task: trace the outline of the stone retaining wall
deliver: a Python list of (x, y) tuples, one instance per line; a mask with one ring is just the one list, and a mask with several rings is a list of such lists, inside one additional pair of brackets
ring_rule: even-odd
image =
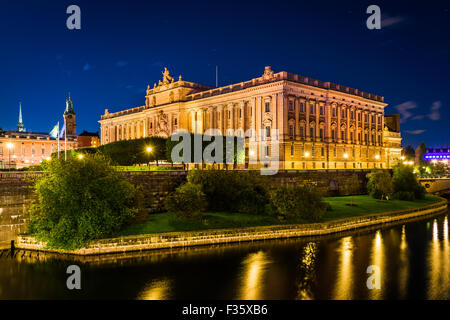
[(21, 174), (19, 178), (16, 174), (10, 174), (2, 172), (4, 173), (0, 173), (0, 245), (8, 243), (15, 238), (17, 234), (25, 232), (28, 219), (27, 212), (32, 199), (31, 187), (33, 183), (32, 180), (34, 175), (28, 175)]
[(173, 232), (104, 239), (94, 242), (86, 248), (74, 251), (52, 250), (45, 249), (45, 245), (36, 241), (32, 236), (18, 236), (16, 247), (21, 249), (53, 252), (78, 255), (90, 255), (127, 252), (157, 249), (216, 244), (225, 243), (273, 239), (325, 235), (371, 226), (395, 222), (401, 220), (438, 213), (447, 209), (447, 200), (443, 199), (438, 203), (411, 209), (400, 210), (342, 219), (321, 223), (294, 225), (282, 225), (226, 229), (220, 229), (191, 232)]

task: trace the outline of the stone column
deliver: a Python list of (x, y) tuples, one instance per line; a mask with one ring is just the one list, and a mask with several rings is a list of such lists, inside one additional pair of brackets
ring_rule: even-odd
[(309, 99), (305, 99), (306, 117), (305, 138), (306, 142), (311, 140), (310, 133), (309, 121), (310, 113), (310, 101)]
[(300, 124), (299, 119), (300, 119), (299, 115), (300, 115), (299, 111), (300, 107), (300, 99), (299, 97), (295, 97), (294, 101), (295, 119), (295, 140), (300, 139)]

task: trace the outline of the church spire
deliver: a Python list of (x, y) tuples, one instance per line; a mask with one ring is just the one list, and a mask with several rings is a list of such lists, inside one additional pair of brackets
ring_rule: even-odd
[(75, 114), (73, 108), (73, 103), (70, 96), (70, 91), (69, 94), (68, 99), (66, 99), (66, 108), (64, 114), (66, 114), (70, 113)]
[(17, 131), (20, 132), (24, 132), (25, 130), (23, 124), (22, 115), (21, 102), (19, 99), (19, 119), (17, 127)]

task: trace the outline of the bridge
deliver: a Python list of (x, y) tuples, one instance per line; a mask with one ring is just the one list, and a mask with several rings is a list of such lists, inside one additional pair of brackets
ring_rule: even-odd
[(450, 177), (442, 177), (440, 178), (420, 178), (419, 181), (421, 185), (425, 187), (426, 191), (429, 193), (440, 195), (449, 194), (450, 192)]

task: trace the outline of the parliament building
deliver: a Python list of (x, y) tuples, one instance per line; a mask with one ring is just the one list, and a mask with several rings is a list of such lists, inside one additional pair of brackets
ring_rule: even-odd
[[(163, 72), (163, 79), (147, 88), (144, 105), (112, 113), (106, 109), (100, 120), (101, 130), (101, 145), (117, 141), (153, 136), (168, 137), (177, 129), (185, 129), (193, 133), (203, 133), (208, 129), (218, 129), (225, 134), (229, 128), (245, 132), (249, 129), (255, 130), (257, 141), (265, 141), (265, 133), (276, 128), (279, 152), (279, 169), (353, 169), (390, 168), (401, 159), (401, 139), (398, 115), (384, 115), (384, 109), (387, 105), (384, 101), (384, 97), (345, 86), (282, 71), (277, 73), (267, 66), (261, 76), (247, 81), (220, 87), (213, 87), (183, 80), (181, 76), (177, 80), (171, 77), (167, 68)], [(259, 165), (248, 165), (248, 152), (246, 152), (245, 168), (255, 168)]]

